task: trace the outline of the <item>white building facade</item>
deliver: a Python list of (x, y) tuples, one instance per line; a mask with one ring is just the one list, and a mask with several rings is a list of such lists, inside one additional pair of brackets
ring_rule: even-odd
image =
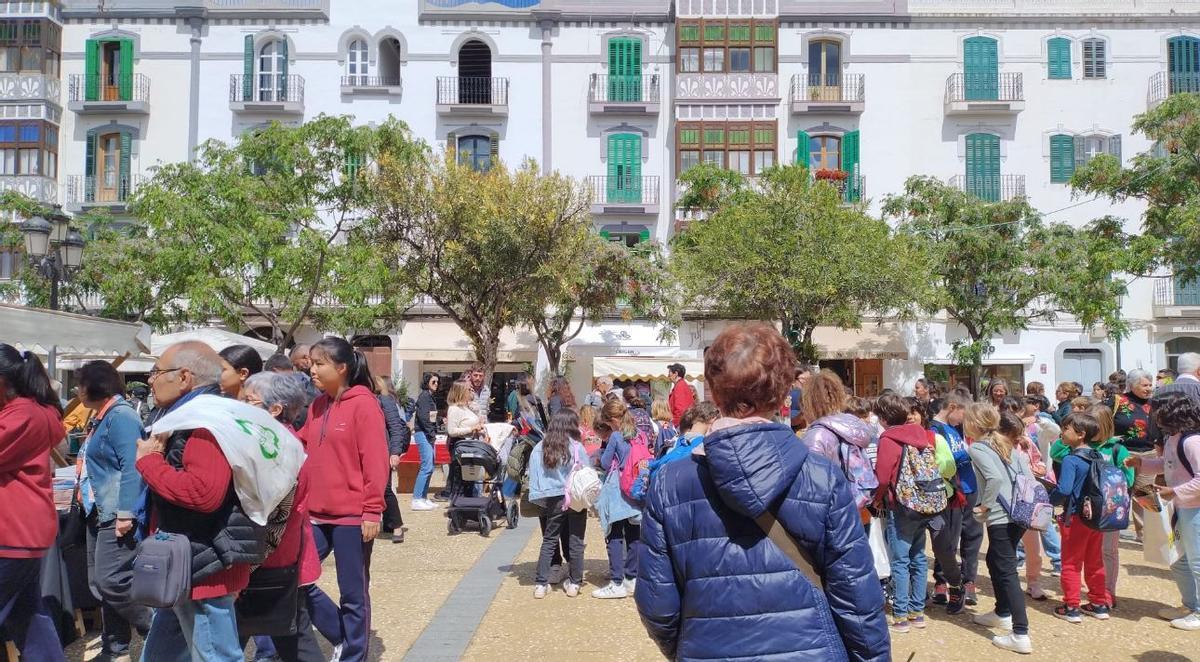
[[(7, 17), (24, 12), (61, 31), (61, 72), (0, 72), (0, 148), (15, 107), (32, 105), (15, 91), (49, 79), (38, 110), (58, 132), (55, 175), (4, 170), (0, 185), (30, 188), (76, 212), (100, 204), (121, 215), (127, 197), (155, 164), (185, 160), (204, 139), (229, 140), (272, 119), (295, 124), (322, 113), (352, 115), (363, 124), (398, 116), (422, 139), (484, 165), (497, 157), (510, 164), (526, 159), (593, 183), (595, 228), (615, 242), (664, 241), (692, 220), (673, 210), (679, 172), (706, 160), (753, 175), (773, 163), (801, 161), (840, 180), (846, 198), (875, 210), (913, 174), (932, 174), (989, 200), (1024, 195), (1051, 220), (1080, 224), (1110, 213), (1138, 228), (1139, 206), (1073, 197), (1066, 181), (1077, 165), (1102, 152), (1128, 159), (1152, 146), (1130, 130), (1133, 117), (1173, 92), (1200, 91), (1200, 1), (1128, 1), (850, 0), (822, 3), (793, 0), (112, 0), (61, 3), (4, 2)], [(988, 371), (1019, 382), (1098, 381), (1119, 367), (1165, 368), (1176, 354), (1200, 347), (1200, 290), (1166, 281), (1134, 280), (1124, 306), (1134, 334), (1118, 345), (1064, 318), (995, 340)], [(817, 339), (827, 360), (865, 395), (884, 387), (906, 388), (926, 370), (941, 376), (962, 329), (938, 317), (913, 324), (890, 323), (851, 333), (822, 328)], [(587, 388), (597, 357), (655, 356), (699, 360), (723, 322), (689, 319), (673, 344), (659, 343), (650, 325), (613, 321), (587, 329), (571, 346), (570, 377), (578, 393)], [(470, 360), (469, 344), (438, 311), (416, 308), (410, 320), (377, 345), (391, 346), (377, 360), (413, 383), (425, 369), (456, 371)], [(503, 372), (537, 361), (533, 335), (516, 330), (502, 347)]]

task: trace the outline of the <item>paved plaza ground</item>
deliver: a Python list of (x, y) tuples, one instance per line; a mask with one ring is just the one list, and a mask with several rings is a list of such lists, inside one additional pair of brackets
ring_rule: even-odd
[[(448, 537), (443, 511), (409, 512), (409, 498), (401, 496), (408, 533), (404, 544), (376, 543), (372, 567), (373, 639), (372, 652), (374, 660), (536, 660), (549, 658), (579, 660), (662, 660), (640, 623), (633, 600), (597, 600), (587, 594), (607, 581), (607, 559), (598, 520), (589, 518), (584, 593), (571, 599), (557, 587), (545, 600), (533, 600), (533, 579), (540, 541), (536, 520), (523, 520), (518, 530), (497, 530), (487, 539), (473, 532)], [(1088, 619), (1080, 626), (1055, 619), (1051, 613), (1059, 593), (1055, 577), (1043, 579), (1052, 599), (1029, 603), (1035, 655), (1024, 658), (991, 647), (988, 631), (971, 624), (969, 615), (948, 618), (940, 608), (931, 608), (929, 628), (893, 637), (893, 659), (900, 661), (1063, 660), (1137, 660), (1141, 662), (1181, 662), (1200, 659), (1200, 634), (1174, 630), (1153, 615), (1162, 604), (1178, 605), (1178, 594), (1167, 570), (1142, 562), (1140, 546), (1123, 542), (1117, 611), (1108, 623)], [(70, 646), (68, 660), (93, 660), (99, 649), (98, 633)], [(325, 565), (321, 585), (336, 598), (336, 578), (331, 558)], [(993, 600), (983, 563), (980, 604), (975, 610), (990, 609)]]

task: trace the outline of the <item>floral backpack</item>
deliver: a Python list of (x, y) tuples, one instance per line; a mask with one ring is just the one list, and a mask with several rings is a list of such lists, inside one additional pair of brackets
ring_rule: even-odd
[(1128, 527), (1131, 504), (1131, 500), (1125, 473), (1113, 462), (1108, 460), (1095, 450), (1088, 448), (1079, 448), (1072, 453), (1088, 462), (1089, 468), (1083, 482), (1080, 503), (1069, 506), (1067, 513), (1077, 512), (1086, 526), (1099, 531), (1121, 531)]
[(900, 507), (919, 517), (930, 517), (944, 511), (948, 506), (948, 497), (945, 490), (945, 482), (939, 471), (932, 446), (921, 449), (908, 445), (903, 445), (895, 485), (896, 500)]
[[(1051, 526), (1054, 516), (1054, 509), (1050, 502), (1046, 488), (1034, 478), (1024, 473), (1014, 472), (1010, 463), (1003, 462), (1010, 477), (1012, 492), (1011, 500), (1000, 494), (997, 499), (1001, 507), (1013, 522), (1026, 529), (1045, 531)], [(990, 444), (984, 443), (983, 445), (999, 456), (998, 452)]]

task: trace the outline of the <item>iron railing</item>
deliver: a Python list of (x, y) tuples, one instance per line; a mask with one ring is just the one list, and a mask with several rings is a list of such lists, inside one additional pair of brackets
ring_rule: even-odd
[(856, 203), (862, 201), (865, 196), (865, 178), (860, 175), (849, 174), (845, 179), (826, 179), (814, 178), (814, 181), (827, 183), (833, 186), (838, 191), (843, 202), (850, 203)]
[(508, 106), (508, 95), (509, 79), (494, 77), (437, 77), (437, 105), (483, 105)]
[(989, 72), (977, 72), (973, 73), (955, 73), (950, 75), (946, 82), (945, 102), (995, 101), (1002, 102), (1013, 102), (1024, 101), (1023, 82), (1022, 74), (1018, 72), (1005, 73)]
[(589, 91), (589, 102), (596, 103), (660, 103), (660, 83), (658, 74), (626, 76), (622, 75), (592, 74), (590, 78)]
[(256, 74), (248, 76), (244, 74), (235, 74), (230, 76), (230, 86), (229, 90), (231, 102), (261, 103), (279, 103), (286, 102), (304, 104), (304, 77), (294, 74), (287, 75), (279, 74)]
[(1155, 278), (1153, 305), (1158, 307), (1181, 306), (1200, 306), (1200, 282), (1194, 281), (1185, 281), (1177, 276)]
[(826, 102), (865, 102), (865, 77), (862, 73), (820, 72), (811, 72), (807, 74), (797, 74), (793, 76), (791, 84), (791, 101)]
[(373, 88), (390, 88), (401, 87), (402, 83), (399, 76), (384, 77), (380, 76), (354, 75), (341, 76), (341, 87), (348, 87)]
[(67, 202), (77, 204), (86, 204), (125, 203), (143, 181), (142, 175), (133, 174), (120, 176), (101, 177), (80, 175), (75, 175), (67, 177)]
[(1172, 94), (1183, 93), (1200, 93), (1200, 73), (1160, 71), (1151, 76), (1149, 86), (1148, 99), (1150, 103), (1157, 103), (1162, 101)]
[(649, 205), (658, 204), (660, 199), (660, 178), (656, 176), (624, 177), (590, 176), (588, 180), (593, 196), (592, 201), (597, 204), (634, 204)]
[(1024, 175), (958, 175), (951, 178), (950, 186), (988, 202), (1009, 201), (1026, 196)]
[(143, 74), (128, 73), (111, 77), (100, 74), (75, 74), (68, 76), (69, 100), (77, 102), (82, 101), (133, 101), (148, 102), (150, 93), (150, 78)]

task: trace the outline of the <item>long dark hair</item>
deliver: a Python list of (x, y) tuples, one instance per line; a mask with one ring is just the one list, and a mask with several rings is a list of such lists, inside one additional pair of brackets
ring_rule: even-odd
[(543, 463), (546, 469), (554, 469), (569, 461), (571, 439), (579, 434), (579, 416), (573, 409), (562, 408), (552, 416), (542, 442), (543, 450)]
[(263, 360), (255, 349), (247, 345), (232, 345), (219, 352), (220, 357), (230, 364), (236, 371), (247, 370), (248, 376), (257, 374), (263, 370)]
[(314, 344), (310, 350), (310, 354), (315, 350), (324, 354), (334, 363), (346, 366), (347, 372), (345, 387), (348, 389), (354, 386), (363, 386), (373, 393), (375, 391), (373, 379), (365, 356), (344, 339), (335, 337), (327, 337)]
[(52, 406), (61, 413), (62, 407), (59, 399), (51, 385), (51, 381), (40, 360), (31, 352), (20, 352), (10, 345), (0, 343), (0, 386), (8, 392), (17, 396), (30, 398), (44, 405)]

